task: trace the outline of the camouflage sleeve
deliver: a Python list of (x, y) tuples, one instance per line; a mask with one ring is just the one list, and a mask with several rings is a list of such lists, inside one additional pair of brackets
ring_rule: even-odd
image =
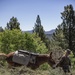
[(63, 56), (56, 65), (56, 67), (61, 66), (63, 62), (64, 58)]

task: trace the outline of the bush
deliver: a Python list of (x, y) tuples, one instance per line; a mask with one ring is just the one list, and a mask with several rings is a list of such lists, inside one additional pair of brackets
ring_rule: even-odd
[(48, 51), (48, 50), (45, 45), (41, 40), (40, 37), (36, 36), (38, 35), (28, 33), (24, 33), (19, 30), (13, 29), (15, 30), (6, 30), (0, 34), (1, 35), (0, 38), (0, 50), (5, 53), (7, 53), (18, 50), (22, 49), (23, 50), (28, 50), (32, 52), (45, 53)]

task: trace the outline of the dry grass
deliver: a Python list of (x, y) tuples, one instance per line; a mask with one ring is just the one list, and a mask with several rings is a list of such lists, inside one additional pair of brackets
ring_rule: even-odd
[[(32, 70), (31, 69), (24, 66), (21, 66), (21, 67), (16, 67), (16, 68), (13, 67), (13, 69), (12, 68), (8, 68), (8, 65), (7, 64), (5, 66), (3, 66), (0, 64), (0, 75), (64, 75), (64, 72), (60, 68), (53, 69), (49, 67), (47, 70), (45, 69), (45, 70), (42, 70), (41, 68), (39, 68), (35, 70)], [(54, 58), (55, 58), (55, 61), (57, 58), (55, 58), (55, 57), (58, 57), (59, 58), (60, 55), (59, 54), (60, 54), (60, 52), (57, 52), (57, 53), (56, 52), (52, 55), (55, 56)], [(73, 68), (71, 69), (72, 75), (75, 75), (75, 71), (74, 70), (75, 70), (75, 68), (74, 69)], [(58, 55), (57, 53), (59, 53)], [(67, 75), (69, 75), (68, 73)], [(1, 63), (1, 62), (0, 62)]]
[[(24, 66), (20, 67), (16, 67), (15, 69), (14, 66), (12, 70), (12, 68), (7, 68), (9, 67), (0, 65), (0, 75), (63, 75), (63, 71), (58, 68), (57, 69), (53, 69), (49, 68), (48, 70), (40, 70), (39, 68), (35, 70), (31, 70), (31, 69)], [(75, 71), (73, 70), (72, 69), (72, 74), (75, 75)]]

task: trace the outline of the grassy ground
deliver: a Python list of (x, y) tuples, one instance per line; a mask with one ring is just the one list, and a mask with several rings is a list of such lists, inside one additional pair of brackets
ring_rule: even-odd
[[(24, 66), (18, 67), (12, 69), (12, 68), (8, 68), (8, 64), (6, 63), (4, 66), (1, 65), (3, 63), (0, 61), (0, 75), (64, 75), (64, 72), (60, 68), (52, 69), (51, 67), (47, 68), (46, 66), (44, 68), (47, 68), (47, 70), (45, 69), (44, 70), (41, 70), (41, 68), (39, 68), (35, 70), (32, 70), (31, 69)], [(54, 57), (55, 60), (57, 59), (55, 57), (58, 57), (59, 59), (60, 53), (58, 52), (57, 53), (59, 53), (59, 54), (55, 54), (56, 52), (54, 54), (53, 56), (56, 56)], [(72, 67), (71, 72), (72, 72), (72, 75), (75, 75), (75, 71), (74, 70), (75, 70), (75, 68), (74, 69)], [(70, 75), (70, 74), (67, 74), (67, 75)], [(62, 54), (61, 54), (62, 55)], [(46, 64), (45, 64), (46, 65)]]
[[(10, 68), (6, 67), (8, 66), (0, 66), (0, 75), (63, 75), (63, 71), (58, 68), (54, 69), (49, 68), (48, 70), (40, 70), (39, 68), (35, 70), (31, 70), (31, 69), (25, 67), (25, 66), (13, 68), (14, 69)], [(75, 72), (72, 68), (72, 75), (75, 75)], [(67, 75), (69, 75), (68, 73)]]

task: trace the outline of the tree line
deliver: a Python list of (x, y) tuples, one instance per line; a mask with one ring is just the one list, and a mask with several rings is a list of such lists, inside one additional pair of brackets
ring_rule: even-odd
[[(39, 15), (37, 15), (36, 22), (33, 28), (33, 33), (31, 34), (27, 33), (23, 33), (20, 28), (20, 24), (17, 19), (18, 18), (12, 17), (9, 22), (8, 24), (7, 22), (7, 25), (4, 30), (1, 26), (0, 29), (1, 33), (0, 34), (1, 35), (0, 40), (0, 45), (1, 43), (0, 47), (1, 47), (0, 49), (5, 50), (5, 48), (7, 53), (7, 49), (9, 52), (11, 47), (11, 52), (13, 48), (13, 50), (20, 49), (24, 49), (35, 50), (36, 53), (37, 47), (38, 46), (41, 46), (41, 49), (37, 51), (42, 51), (43, 48), (43, 51), (47, 52), (48, 51), (55, 47), (62, 48), (60, 49), (65, 49), (69, 48), (73, 53), (75, 57), (75, 12), (72, 5), (66, 5), (68, 6), (64, 6), (64, 10), (61, 14), (62, 23), (58, 25), (56, 29), (55, 30), (55, 31), (52, 36), (52, 39), (50, 40), (46, 37), (44, 29), (42, 23), (41, 25), (41, 20)], [(16, 45), (12, 45), (10, 41), (9, 43), (8, 40), (12, 41), (11, 40), (13, 41), (11, 42), (15, 44)], [(39, 42), (37, 42), (35, 41), (36, 40), (40, 41)], [(8, 43), (11, 44), (9, 47)], [(33, 40), (34, 40), (35, 42), (33, 44)], [(36, 47), (35, 45), (36, 43), (37, 45)], [(40, 45), (44, 44), (43, 45), (43, 46)], [(16, 29), (18, 30), (13, 30)], [(9, 38), (13, 38), (11, 39)], [(37, 37), (39, 38), (36, 38)], [(40, 40), (39, 39), (40, 37)], [(16, 39), (18, 40), (15, 40)], [(3, 47), (4, 46), (6, 47)]]
[[(47, 42), (44, 41), (46, 36), (45, 37), (43, 26), (41, 25), (41, 21), (39, 16), (38, 14), (36, 21), (33, 31), (33, 33), (32, 34), (25, 32), (21, 31), (20, 27), (20, 23), (18, 21), (16, 17), (12, 17), (8, 23), (7, 24), (4, 30), (1, 26), (0, 29), (0, 51), (7, 53), (12, 52), (10, 51), (15, 51), (20, 49), (24, 50), (28, 50), (36, 53), (36, 52), (40, 53), (44, 53), (48, 52), (48, 49), (46, 45)], [(42, 37), (41, 35), (42, 33)]]

